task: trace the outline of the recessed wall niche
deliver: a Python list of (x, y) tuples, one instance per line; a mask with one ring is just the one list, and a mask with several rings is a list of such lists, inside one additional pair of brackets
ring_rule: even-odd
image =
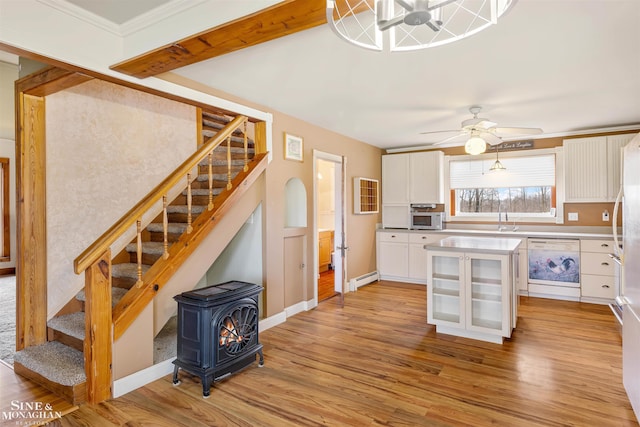
[(302, 181), (298, 178), (290, 178), (285, 185), (285, 227), (307, 227), (307, 199), (306, 190)]

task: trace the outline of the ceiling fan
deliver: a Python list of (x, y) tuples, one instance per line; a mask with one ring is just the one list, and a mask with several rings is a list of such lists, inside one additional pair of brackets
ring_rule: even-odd
[[(434, 31), (440, 31), (441, 27), (443, 23), (440, 19), (441, 8), (457, 0), (454, 0), (378, 0), (377, 13), (377, 21), (379, 29), (383, 31), (402, 23), (413, 26), (420, 25), (426, 25)], [(393, 13), (393, 5), (394, 1), (404, 9), (404, 13), (400, 16), (392, 17)]]
[(470, 154), (480, 154), (486, 150), (486, 144), (496, 145), (501, 143), (504, 136), (533, 135), (543, 133), (542, 129), (538, 128), (510, 127), (497, 127), (497, 123), (491, 121), (485, 118), (477, 117), (482, 110), (482, 106), (470, 106), (469, 111), (473, 114), (473, 118), (465, 120), (461, 123), (461, 130), (454, 130), (427, 132), (423, 132), (420, 134), (449, 134), (452, 132), (457, 132), (457, 134), (435, 143), (432, 145), (440, 145), (455, 146), (464, 144), (466, 151)]

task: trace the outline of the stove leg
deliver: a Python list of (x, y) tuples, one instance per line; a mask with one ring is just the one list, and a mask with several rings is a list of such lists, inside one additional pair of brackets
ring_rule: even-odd
[(259, 362), (258, 366), (261, 367), (265, 366), (264, 365), (264, 361), (263, 352), (261, 348), (259, 351), (258, 349), (259, 358)]
[(203, 398), (205, 398), (205, 399), (210, 397), (210, 390), (213, 380), (213, 376), (208, 377), (208, 376), (202, 378), (203, 394)]
[(177, 365), (174, 367), (173, 380), (173, 384), (174, 386), (178, 386), (181, 382), (178, 378), (178, 372), (179, 368)]

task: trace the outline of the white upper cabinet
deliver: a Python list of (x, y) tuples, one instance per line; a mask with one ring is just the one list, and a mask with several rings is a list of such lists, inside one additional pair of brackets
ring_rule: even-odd
[(409, 154), (396, 154), (392, 155), (382, 155), (382, 204), (409, 204)]
[(409, 170), (410, 174), (410, 203), (444, 203), (443, 190), (443, 170), (444, 154), (440, 151), (431, 151), (427, 152), (411, 153)]
[(567, 140), (563, 141), (565, 165), (565, 193), (567, 202), (614, 202), (620, 186), (621, 162), (621, 148), (632, 139), (635, 134), (624, 134), (621, 135), (581, 138)]
[(607, 192), (609, 200), (615, 200), (622, 183), (622, 148), (627, 145), (636, 134), (621, 134), (607, 137), (608, 141), (607, 145), (608, 149), (607, 157), (608, 163), (608, 167), (610, 171), (608, 178), (608, 190)]
[(441, 151), (417, 152), (416, 153), (384, 155), (382, 159), (382, 204), (435, 203), (443, 203), (443, 169), (444, 155)]

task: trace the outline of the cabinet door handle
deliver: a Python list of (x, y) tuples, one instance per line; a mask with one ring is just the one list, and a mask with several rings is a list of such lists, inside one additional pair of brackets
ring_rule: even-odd
[(605, 288), (607, 289), (611, 287), (610, 286), (606, 284), (605, 284), (600, 287)]
[(398, 236), (395, 235), (391, 235), (391, 238), (395, 238)]
[(427, 239), (427, 237), (425, 236), (421, 236), (422, 239)]
[(610, 265), (609, 264), (608, 262), (602, 262), (601, 265), (606, 266)]
[(605, 243), (603, 243), (602, 242), (601, 247), (609, 247), (609, 245)]

